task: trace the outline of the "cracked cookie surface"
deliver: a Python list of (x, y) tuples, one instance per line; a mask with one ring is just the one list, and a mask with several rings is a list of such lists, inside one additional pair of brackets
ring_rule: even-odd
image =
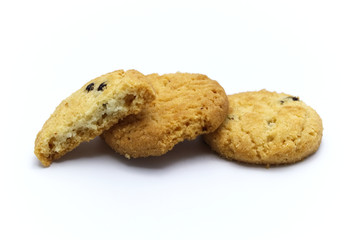
[(256, 92), (248, 92), (240, 93), (228, 96), (229, 102), (229, 110), (227, 118), (223, 123), (215, 132), (204, 135), (204, 139), (211, 147), (215, 151), (227, 159), (256, 164), (269, 165), (273, 165), (293, 163), (301, 160), (318, 150), (321, 141), (323, 128), (321, 119), (315, 110), (305, 104), (297, 97), (282, 93), (271, 92), (264, 90)]
[(44, 166), (49, 166), (54, 160), (59, 158), (76, 147), (82, 142), (91, 140), (115, 124), (121, 119), (129, 115), (138, 113), (150, 102), (154, 100), (155, 96), (154, 90), (145, 76), (136, 70), (129, 70), (127, 71), (119, 70), (101, 76), (90, 81), (77, 91), (61, 102), (50, 117), (45, 123), (36, 138), (34, 152), (40, 161)]
[(138, 115), (129, 116), (107, 131), (105, 131), (102, 135), (107, 144), (119, 153), (129, 158), (153, 156), (159, 156), (169, 151), (178, 143), (184, 140), (191, 140), (202, 134), (208, 133), (214, 131), (224, 120), (227, 115), (228, 109), (228, 100), (224, 90), (216, 81), (210, 79), (206, 76), (201, 74), (180, 73), (160, 75), (156, 74), (147, 75), (156, 92), (156, 99)]

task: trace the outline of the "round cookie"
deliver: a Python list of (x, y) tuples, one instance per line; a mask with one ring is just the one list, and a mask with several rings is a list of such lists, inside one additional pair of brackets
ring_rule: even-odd
[(185, 73), (177, 73), (164, 75), (152, 74), (147, 76), (156, 91), (156, 99), (143, 110), (140, 114), (130, 116), (121, 121), (110, 129), (101, 134), (107, 144), (117, 152), (129, 158), (145, 157), (150, 156), (159, 156), (169, 151), (178, 143), (184, 140), (188, 140), (195, 139), (198, 135), (211, 132), (218, 128), (227, 115), (228, 109), (228, 100), (224, 90), (216, 81), (209, 79), (206, 75)]
[(70, 96), (61, 102), (54, 112), (46, 122), (41, 130), (36, 137), (34, 153), (44, 166), (49, 166), (54, 160), (59, 158), (76, 147), (82, 142), (91, 140), (116, 123), (121, 119), (129, 115), (138, 113), (144, 108), (146, 104), (154, 100), (155, 96), (154, 90), (145, 76), (136, 70), (129, 70), (127, 71), (119, 70), (104, 75), (90, 81)]
[(283, 93), (269, 92), (265, 90), (256, 92), (248, 92), (240, 93), (228, 96), (229, 102), (229, 110), (227, 118), (221, 126), (214, 132), (204, 136), (205, 142), (211, 146), (211, 148), (225, 158), (253, 164), (273, 165), (294, 163), (303, 159), (318, 150), (321, 141), (323, 128), (321, 119), (315, 110), (305, 104), (296, 97)]

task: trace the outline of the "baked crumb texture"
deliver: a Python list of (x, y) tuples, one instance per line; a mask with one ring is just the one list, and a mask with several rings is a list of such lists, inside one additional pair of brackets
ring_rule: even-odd
[(224, 90), (216, 81), (210, 79), (206, 76), (201, 74), (180, 73), (160, 75), (152, 74), (147, 76), (156, 91), (156, 100), (149, 104), (140, 114), (129, 116), (114, 126), (109, 130), (104, 132), (102, 135), (107, 144), (111, 146), (114, 150), (128, 158), (132, 158), (163, 155), (174, 147), (178, 143), (182, 141), (194, 139), (199, 135), (211, 132), (217, 129), (227, 116), (228, 106), (228, 100)]
[(151, 85), (144, 75), (134, 70), (123, 71), (119, 70), (101, 76), (86, 83), (83, 87), (61, 102), (39, 132), (35, 141), (35, 146), (34, 153), (44, 166), (49, 166), (54, 160), (59, 158), (79, 145), (81, 142), (93, 139), (125, 117), (129, 115), (138, 113), (149, 103), (154, 100), (155, 96), (154, 91)]
[(227, 118), (223, 123), (215, 132), (205, 135), (204, 139), (211, 147), (215, 151), (225, 158), (238, 161), (255, 164), (261, 164), (266, 166), (293, 163), (301, 160), (313, 153), (316, 152), (320, 145), (323, 131), (322, 120), (315, 110), (305, 104), (297, 97), (282, 93), (271, 92), (264, 90), (256, 92), (248, 92), (240, 93), (228, 96), (229, 102), (229, 110)]

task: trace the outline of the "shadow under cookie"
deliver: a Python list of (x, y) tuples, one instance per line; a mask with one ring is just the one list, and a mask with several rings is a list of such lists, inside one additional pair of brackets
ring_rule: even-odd
[[(195, 161), (204, 160), (210, 155), (214, 156), (210, 148), (204, 143), (200, 137), (197, 138), (191, 141), (185, 141), (176, 145), (170, 152), (158, 157), (145, 157), (128, 159), (112, 150), (100, 137), (96, 137), (93, 141), (82, 143), (75, 149), (54, 162), (55, 164), (65, 162), (77, 161), (81, 160), (86, 161), (90, 161), (103, 158), (111, 158), (111, 159), (129, 167), (149, 169), (160, 169), (169, 167), (187, 161), (194, 161), (196, 157), (198, 159)], [(37, 161), (36, 161), (38, 166), (42, 165)], [(205, 158), (200, 158), (203, 154)]]

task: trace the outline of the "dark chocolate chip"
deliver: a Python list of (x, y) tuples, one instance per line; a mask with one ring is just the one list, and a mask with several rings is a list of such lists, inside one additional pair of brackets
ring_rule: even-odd
[(104, 82), (100, 84), (97, 90), (98, 91), (103, 91), (104, 89), (104, 88), (108, 85)]
[(94, 88), (94, 83), (90, 83), (86, 88), (87, 93), (88, 92), (93, 90)]
[(290, 100), (295, 101), (299, 101), (299, 97), (292, 96), (288, 96), (290, 97), (287, 97), (282, 100), (280, 100), (280, 104), (283, 105), (285, 102)]

